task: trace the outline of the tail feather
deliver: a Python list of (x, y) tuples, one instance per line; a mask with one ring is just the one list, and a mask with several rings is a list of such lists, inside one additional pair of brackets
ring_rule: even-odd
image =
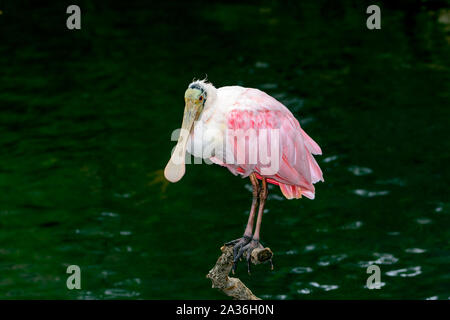
[(288, 199), (298, 199), (304, 196), (310, 199), (314, 199), (315, 198), (314, 187), (313, 185), (308, 186), (309, 188), (310, 189), (305, 189), (295, 185), (279, 184), (279, 186), (284, 196)]
[(304, 139), (306, 147), (312, 154), (317, 155), (322, 155), (322, 151), (319, 145), (301, 128), (300, 129), (300, 130)]
[(314, 157), (309, 153), (307, 154), (311, 175), (311, 181), (313, 184), (319, 181), (324, 181), (323, 176), (323, 174), (320, 167)]

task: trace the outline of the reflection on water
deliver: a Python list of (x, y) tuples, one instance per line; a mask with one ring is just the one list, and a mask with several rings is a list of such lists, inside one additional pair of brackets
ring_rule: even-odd
[(304, 248), (304, 252), (308, 252), (318, 250), (324, 250), (329, 248), (326, 245), (322, 244), (312, 244), (310, 245), (306, 245)]
[(374, 171), (373, 170), (369, 168), (356, 166), (351, 166), (347, 169), (355, 175), (358, 176), (362, 176), (370, 174)]
[(423, 225), (432, 223), (432, 219), (427, 218), (423, 218), (423, 217), (421, 218), (417, 218), (416, 221), (418, 224), (422, 224)]
[(418, 248), (408, 248), (404, 250), (406, 251), (405, 252), (411, 253), (415, 253), (420, 254), (426, 252), (426, 250)]
[(353, 193), (360, 196), (365, 197), (372, 197), (388, 195), (389, 193), (389, 191), (388, 190), (374, 191), (370, 191), (362, 189), (355, 189), (357, 190), (353, 190)]
[(338, 159), (338, 156), (336, 155), (332, 155), (334, 156), (330, 156), (323, 159), (322, 162), (326, 163), (334, 161)]
[[(170, 141), (171, 131), (181, 124), (184, 90), (191, 79), (207, 76), (218, 86), (239, 84), (264, 90), (285, 104), (324, 150), (317, 160), (323, 170), (325, 182), (316, 184), (316, 199), (286, 200), (277, 187), (271, 186), (262, 226), (262, 242), (274, 251), (274, 272), (266, 265), (255, 266), (250, 277), (242, 266), (237, 275), (259, 296), (268, 299), (448, 299), (449, 231), (448, 175), (443, 164), (449, 156), (447, 114), (449, 94), (448, 35), (446, 15), (434, 8), (411, 9), (408, 14), (385, 3), (384, 9), (392, 27), (388, 32), (368, 32), (361, 24), (362, 7), (322, 10), (330, 3), (264, 2), (264, 11), (241, 2), (205, 5), (192, 1), (183, 3), (161, 2), (151, 10), (132, 3), (126, 9), (113, 2), (108, 7), (95, 3), (90, 8), (96, 22), (86, 20), (86, 31), (69, 38), (55, 30), (60, 9), (45, 9), (46, 21), (17, 13), (17, 21), (6, 18), (0, 51), (5, 62), (0, 79), (0, 149), (0, 298), (69, 299), (218, 299), (224, 296), (212, 289), (205, 276), (218, 257), (221, 244), (242, 235), (251, 201), (252, 185), (218, 166), (189, 165), (181, 182), (172, 185), (163, 179), (162, 170), (175, 143)], [(66, 267), (76, 264), (82, 269), (82, 290), (66, 290)], [(381, 268), (382, 290), (366, 289), (367, 267), (374, 263)], [(321, 15), (325, 12), (333, 15), (333, 20)]]
[(298, 253), (298, 251), (296, 250), (289, 250), (285, 252), (281, 252), (280, 254), (293, 255), (299, 254)]
[(421, 268), (421, 266), (416, 266), (414, 267), (410, 267), (402, 269), (388, 271), (386, 274), (387, 275), (391, 277), (398, 277), (396, 276), (405, 277), (414, 277), (421, 274), (422, 273)]
[(364, 223), (361, 221), (356, 221), (349, 223), (341, 227), (341, 229), (346, 230), (354, 230), (358, 229), (362, 227)]
[(269, 194), (267, 198), (269, 200), (283, 201), (287, 199), (285, 198), (284, 197), (277, 194), (271, 193), (273, 194)]
[(313, 272), (313, 269), (309, 267), (297, 267), (293, 268), (291, 272), (294, 273), (299, 274)]
[(348, 257), (348, 255), (346, 254), (332, 254), (334, 255), (320, 257), (318, 263), (319, 266), (328, 266), (337, 264)]
[(371, 265), (373, 264), (380, 265), (389, 265), (397, 263), (399, 259), (394, 256), (393, 254), (387, 253), (382, 253), (384, 254), (378, 253), (374, 253), (373, 256), (374, 256), (378, 259), (364, 262), (360, 262), (359, 265), (364, 268), (366, 268)]
[(135, 298), (139, 296), (140, 294), (139, 292), (124, 290), (126, 289), (106, 289), (104, 293), (106, 299), (110, 299), (117, 298), (121, 299), (126, 298)]
[(317, 291), (322, 291), (326, 292), (329, 291), (336, 290), (340, 287), (338, 285), (320, 284), (316, 282), (313, 282), (315, 281), (307, 283), (297, 282), (296, 285), (303, 288), (298, 289), (296, 293), (303, 294), (309, 294), (314, 293), (315, 289)]
[(315, 282), (310, 282), (309, 284), (314, 287), (322, 289), (325, 291), (335, 290), (339, 288), (339, 286), (335, 285), (321, 285)]
[(305, 288), (297, 290), (298, 293), (301, 294), (310, 294), (311, 292), (311, 290), (307, 288)]
[(262, 62), (258, 61), (255, 63), (255, 67), (258, 68), (260, 68), (264, 69), (269, 67), (269, 64), (265, 62)]

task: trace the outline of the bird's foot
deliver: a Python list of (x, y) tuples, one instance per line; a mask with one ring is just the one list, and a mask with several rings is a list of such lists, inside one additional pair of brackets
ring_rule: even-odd
[[(256, 249), (264, 249), (263, 245), (259, 241), (259, 239), (253, 239), (248, 236), (242, 236), (244, 237), (229, 242), (224, 245), (233, 246), (233, 260), (232, 273), (234, 274), (237, 268), (237, 264), (238, 262), (244, 254), (247, 261), (248, 272), (250, 275), (250, 268), (252, 256), (252, 252)], [(270, 260), (269, 261), (271, 265), (271, 269), (273, 270), (273, 266), (271, 258), (272, 254), (269, 248), (264, 250), (259, 252), (258, 255), (259, 260), (264, 261)], [(263, 255), (268, 254), (269, 251), (271, 256), (263, 257), (259, 257), (259, 253)]]
[(232, 273), (234, 274), (236, 270), (238, 260), (240, 259), (243, 254), (245, 250), (243, 248), (247, 246), (252, 240), (251, 236), (244, 235), (243, 237), (233, 240), (224, 244), (227, 246), (233, 246), (233, 264)]
[(259, 248), (263, 249), (264, 248), (260, 242), (259, 243), (259, 239), (253, 239), (243, 248), (243, 252), (246, 254), (246, 258), (248, 270), (248, 274), (250, 275), (251, 273), (250, 268), (251, 270), (251, 263), (252, 253), (255, 249)]

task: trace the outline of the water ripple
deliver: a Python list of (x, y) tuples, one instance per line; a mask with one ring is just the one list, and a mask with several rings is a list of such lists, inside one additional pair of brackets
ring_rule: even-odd
[(285, 198), (277, 194), (271, 193), (273, 194), (269, 194), (267, 198), (268, 200), (272, 200), (283, 201), (285, 200)]
[(354, 166), (350, 166), (348, 169), (348, 171), (352, 172), (354, 175), (359, 176), (367, 175), (372, 173), (373, 171), (372, 169), (365, 167)]
[(338, 289), (340, 287), (337, 285), (320, 285), (319, 283), (315, 282), (310, 282), (310, 285), (317, 288), (323, 289), (325, 291), (329, 291)]
[(130, 193), (122, 193), (124, 194), (118, 193), (114, 193), (114, 196), (118, 198), (121, 198), (126, 199), (131, 197), (133, 195)]
[(331, 156), (327, 157), (322, 160), (324, 163), (328, 163), (334, 161), (338, 159), (338, 156), (336, 155)]
[(112, 212), (102, 212), (101, 215), (104, 216), (113, 217), (117, 217), (119, 214)]
[(421, 268), (421, 266), (414, 266), (416, 267), (412, 267), (395, 270), (390, 271), (386, 272), (386, 275), (393, 277), (399, 276), (402, 277), (414, 277), (421, 274), (422, 273)]
[(307, 288), (305, 288), (297, 290), (298, 293), (301, 294), (310, 294), (311, 292), (311, 290)]
[(116, 286), (125, 286), (136, 285), (140, 285), (141, 283), (141, 279), (139, 278), (130, 278), (132, 279), (127, 279), (123, 281), (117, 282), (113, 285)]
[(346, 230), (355, 230), (360, 228), (363, 224), (363, 222), (361, 221), (355, 221), (341, 227), (341, 229)]
[(450, 209), (450, 204), (448, 203), (440, 202), (436, 202), (435, 204), (436, 206), (434, 210), (435, 213), (444, 213), (448, 212), (449, 207)]
[(269, 67), (269, 64), (265, 62), (259, 61), (258, 60), (255, 64), (256, 69), (257, 68), (264, 69)]
[(405, 249), (405, 252), (409, 253), (413, 253), (420, 254), (426, 252), (426, 250), (425, 249), (417, 248), (409, 248)]
[(282, 255), (284, 254), (287, 255), (294, 255), (298, 254), (298, 251), (296, 249), (293, 249), (291, 250), (286, 251), (278, 253)]
[(422, 218), (417, 218), (416, 221), (418, 224), (422, 224), (423, 225), (432, 223), (432, 220), (428, 218), (424, 217)]
[(302, 294), (308, 294), (312, 293), (315, 289), (320, 289), (324, 291), (329, 291), (338, 289), (339, 287), (338, 285), (326, 284), (320, 284), (317, 282), (310, 282), (304, 285), (303, 284), (302, 282), (298, 282), (294, 284), (297, 286), (305, 286), (302, 288), (297, 290), (297, 293)]
[(140, 293), (135, 291), (130, 291), (123, 289), (106, 289), (104, 293), (104, 294), (108, 296), (108, 298), (113, 298), (132, 297), (136, 297), (140, 295)]
[(389, 265), (397, 263), (399, 259), (397, 258), (393, 255), (389, 253), (374, 253), (373, 255), (378, 258), (376, 260), (366, 261), (362, 261), (358, 263), (361, 267), (366, 268), (371, 265), (374, 264)]
[(346, 254), (334, 254), (336, 255), (324, 256), (319, 259), (318, 265), (321, 266), (327, 266), (336, 264), (343, 260), (347, 258), (349, 256)]
[(292, 269), (291, 272), (297, 274), (309, 273), (313, 272), (313, 269), (309, 267), (296, 267)]
[(382, 196), (386, 195), (390, 193), (388, 190), (376, 191), (370, 191), (362, 189), (357, 189), (352, 192), (355, 194), (364, 197), (371, 197)]
[(314, 251), (318, 249), (320, 250), (321, 248), (322, 250), (325, 249), (329, 248), (325, 245), (321, 245), (311, 244), (310, 245), (306, 245), (303, 251), (304, 252), (309, 252)]

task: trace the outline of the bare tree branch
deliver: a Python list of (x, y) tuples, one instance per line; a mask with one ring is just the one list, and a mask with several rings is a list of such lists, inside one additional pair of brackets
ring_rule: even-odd
[[(211, 269), (206, 277), (212, 280), (212, 288), (216, 288), (225, 293), (225, 294), (238, 300), (262, 300), (255, 296), (245, 285), (239, 278), (228, 277), (233, 265), (233, 251), (232, 247), (223, 245), (221, 248), (222, 254), (218, 259), (214, 267)], [(270, 248), (257, 248), (252, 251), (251, 260), (252, 264), (258, 264), (266, 262), (272, 258), (273, 254)]]

